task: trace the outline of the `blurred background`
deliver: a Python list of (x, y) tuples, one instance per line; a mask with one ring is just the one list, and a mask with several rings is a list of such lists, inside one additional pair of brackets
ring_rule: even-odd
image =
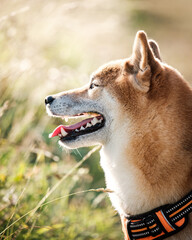
[[(55, 190), (44, 202), (76, 192), (105, 186), (104, 176), (99, 164), (99, 154), (97, 150), (77, 169), (69, 176), (63, 179), (92, 148), (83, 148), (71, 151), (60, 148), (56, 139), (49, 139), (48, 135), (57, 125), (61, 124), (61, 120), (48, 117), (45, 111), (44, 102), (45, 96), (61, 91), (81, 86), (89, 80), (89, 74), (102, 64), (108, 61), (130, 56), (134, 37), (137, 31), (141, 29), (146, 31), (149, 37), (154, 39), (159, 43), (163, 61), (178, 69), (188, 81), (192, 80), (191, 58), (192, 48), (192, 0), (160, 0), (104, 0), (43, 0), (39, 1), (25, 0), (0, 0), (0, 239), (77, 239), (81, 240), (98, 239), (112, 240), (123, 239), (119, 217), (111, 205), (106, 193), (90, 192), (66, 197), (38, 208), (38, 204), (47, 193), (58, 184)], [(30, 215), (30, 211), (36, 207), (34, 214)]]

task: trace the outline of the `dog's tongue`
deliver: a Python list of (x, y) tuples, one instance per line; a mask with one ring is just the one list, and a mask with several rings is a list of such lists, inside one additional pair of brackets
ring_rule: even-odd
[(54, 130), (50, 135), (49, 133), (49, 138), (51, 138), (59, 135), (60, 134), (64, 135), (62, 133), (62, 128), (66, 133), (66, 135), (71, 131), (79, 128), (84, 125), (85, 125), (93, 120), (93, 118), (89, 118), (87, 119), (86, 119), (82, 121), (72, 125), (67, 126), (61, 125), (60, 125), (56, 128)]
[(53, 132), (49, 134), (49, 138), (51, 138), (57, 136), (59, 135), (57, 134), (61, 134), (61, 128), (65, 129), (65, 126), (63, 125), (59, 125), (59, 126), (55, 128)]

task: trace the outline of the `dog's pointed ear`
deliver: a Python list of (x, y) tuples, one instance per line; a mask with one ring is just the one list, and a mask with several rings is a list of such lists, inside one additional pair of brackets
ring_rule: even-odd
[(161, 62), (162, 60), (160, 54), (160, 50), (158, 44), (153, 40), (149, 40), (149, 44), (153, 52), (154, 56), (160, 60)]
[(131, 58), (131, 63), (133, 64), (134, 72), (134, 86), (138, 89), (143, 92), (148, 92), (150, 88), (151, 81), (152, 71), (156, 65), (156, 61), (155, 56), (148, 40), (147, 37), (146, 33), (143, 31), (138, 31), (136, 35), (133, 47), (133, 52)]
[(152, 53), (148, 42), (146, 33), (143, 31), (138, 31), (136, 35), (133, 47), (132, 59), (134, 66), (142, 71), (144, 71), (147, 67), (149, 62), (149, 58), (152, 57)]

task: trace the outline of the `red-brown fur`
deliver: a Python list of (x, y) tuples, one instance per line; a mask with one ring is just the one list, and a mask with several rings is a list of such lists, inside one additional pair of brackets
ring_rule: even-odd
[[(166, 204), (175, 202), (180, 199), (192, 189), (192, 90), (190, 86), (176, 70), (161, 62), (160, 55), (157, 44), (151, 40), (148, 44), (145, 33), (141, 32), (137, 36), (133, 56), (129, 59), (112, 64), (105, 67), (95, 75), (95, 78), (100, 79), (104, 85), (106, 85), (109, 92), (118, 99), (127, 118), (131, 119), (131, 126), (128, 137), (130, 145), (126, 146), (124, 154), (128, 156), (132, 163), (140, 171), (137, 184), (141, 188), (144, 195), (148, 195), (150, 204), (155, 207)], [(191, 235), (192, 240), (192, 226), (188, 226), (188, 230), (187, 236)], [(185, 239), (185, 234), (183, 229), (183, 233), (178, 233), (178, 238)], [(143, 45), (144, 50), (139, 49), (139, 44)], [(138, 214), (131, 211), (131, 208), (129, 213)], [(141, 54), (145, 55), (141, 60)], [(176, 236), (171, 239), (177, 239)]]

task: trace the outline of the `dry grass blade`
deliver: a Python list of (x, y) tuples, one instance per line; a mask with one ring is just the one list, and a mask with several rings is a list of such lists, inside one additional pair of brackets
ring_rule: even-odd
[(40, 206), (44, 206), (54, 202), (62, 199), (68, 197), (73, 196), (79, 194), (90, 192), (100, 192), (109, 193), (113, 193), (113, 191), (109, 189), (101, 188), (97, 188), (99, 189), (91, 189), (80, 191), (73, 193), (60, 197), (56, 198), (45, 203)]
[(29, 11), (30, 7), (28, 6), (24, 6), (26, 7), (22, 7), (21, 9), (14, 11), (13, 11), (8, 15), (4, 16), (0, 18), (0, 23), (12, 17), (25, 12), (28, 11)]
[(0, 118), (3, 116), (4, 112), (8, 109), (9, 105), (9, 101), (7, 101), (9, 100), (5, 101), (3, 105), (0, 109)]

